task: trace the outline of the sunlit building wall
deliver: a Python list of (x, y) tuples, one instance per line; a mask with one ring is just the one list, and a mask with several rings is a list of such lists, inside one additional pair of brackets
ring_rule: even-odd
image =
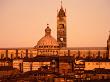
[(94, 70), (95, 68), (99, 68), (110, 69), (110, 60), (109, 62), (107, 61), (103, 62), (105, 61), (98, 61), (100, 62), (96, 61), (90, 61), (86, 62), (85, 60), (85, 66), (84, 70)]

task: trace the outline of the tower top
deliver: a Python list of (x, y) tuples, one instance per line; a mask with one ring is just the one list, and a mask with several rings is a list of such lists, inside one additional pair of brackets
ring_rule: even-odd
[(61, 1), (61, 7), (57, 15), (57, 17), (65, 17), (67, 15), (65, 13), (67, 12), (63, 10), (62, 1), (62, 0)]

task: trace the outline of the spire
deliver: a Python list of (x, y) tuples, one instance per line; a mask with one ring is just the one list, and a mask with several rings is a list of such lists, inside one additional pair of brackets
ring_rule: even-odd
[(60, 17), (65, 17), (66, 15), (64, 9), (63, 11), (62, 0), (61, 1), (61, 7), (59, 11), (57, 16)]
[(50, 35), (51, 35), (51, 29), (49, 28), (49, 24), (47, 24), (47, 28), (45, 30), (45, 36)]
[(62, 4), (62, 0), (61, 1), (61, 8), (63, 8)]

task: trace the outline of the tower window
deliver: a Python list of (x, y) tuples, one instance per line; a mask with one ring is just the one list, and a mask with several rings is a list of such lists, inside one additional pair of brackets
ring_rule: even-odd
[(64, 24), (60, 24), (59, 27), (61, 29), (65, 28), (64, 27)]

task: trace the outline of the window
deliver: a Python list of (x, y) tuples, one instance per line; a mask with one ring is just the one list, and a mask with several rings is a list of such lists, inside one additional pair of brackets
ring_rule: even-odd
[(96, 61), (96, 65), (99, 65), (98, 61), (97, 63)]
[(65, 28), (64, 27), (64, 24), (60, 24), (59, 27), (61, 29)]

